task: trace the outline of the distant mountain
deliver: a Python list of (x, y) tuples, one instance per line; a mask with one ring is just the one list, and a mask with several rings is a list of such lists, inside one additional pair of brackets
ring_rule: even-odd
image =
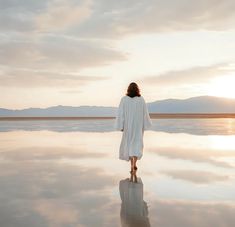
[[(230, 99), (218, 97), (208, 96), (201, 96), (182, 100), (178, 99), (169, 99), (152, 102), (147, 104), (150, 113), (235, 113), (235, 99)], [(58, 105), (60, 106), (56, 106), (42, 109), (43, 108), (31, 108), (19, 110), (12, 110), (0, 108), (0, 117), (63, 117), (77, 117), (84, 116), (88, 117), (97, 116), (116, 116), (117, 107), (91, 106), (77, 106), (79, 107), (64, 106)]]
[(58, 105), (60, 106), (56, 106), (42, 109), (43, 108), (31, 108), (19, 110), (12, 110), (0, 108), (0, 117), (52, 117), (77, 117), (84, 116), (89, 117), (98, 116), (102, 116), (106, 117), (111, 116), (115, 116), (116, 112), (116, 108), (114, 107), (93, 106), (77, 106), (79, 107), (64, 106)]
[(182, 99), (169, 99), (148, 103), (148, 106), (149, 112), (154, 113), (235, 113), (235, 99), (231, 99), (219, 97), (209, 96), (199, 96), (181, 100)]

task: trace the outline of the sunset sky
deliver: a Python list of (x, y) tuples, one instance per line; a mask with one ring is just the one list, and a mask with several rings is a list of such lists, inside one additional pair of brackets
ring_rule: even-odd
[(186, 98), (204, 95), (211, 95), (235, 98), (235, 0), (200, 0), (196, 1), (190, 0), (140, 0), (50, 0), (40, 1), (26, 0), (22, 1), (14, 0), (0, 0), (0, 89), (1, 93), (0, 108), (19, 109), (33, 107), (46, 107), (60, 105), (81, 106), (79, 105), (116, 106), (124, 94), (129, 83), (134, 81), (139, 84), (142, 94), (147, 102), (170, 98)]

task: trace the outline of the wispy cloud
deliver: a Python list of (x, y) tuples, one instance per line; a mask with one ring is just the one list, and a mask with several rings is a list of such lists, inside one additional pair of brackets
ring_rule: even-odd
[(94, 2), (93, 9), (94, 11), (91, 17), (80, 27), (75, 32), (78, 34), (88, 36), (97, 36), (101, 38), (107, 36), (115, 38), (130, 34), (144, 33), (163, 32), (188, 31), (203, 30), (218, 31), (232, 29), (235, 19), (234, 11), (235, 7), (234, 1), (230, 0), (219, 2), (212, 0), (186, 1), (178, 0), (174, 1), (168, 0), (164, 1), (158, 0), (154, 0), (137, 2), (132, 0), (126, 1), (118, 1), (112, 0), (108, 2), (104, 0)]
[(234, 9), (235, 11), (235, 4), (233, 0), (218, 1), (214, 0), (185, 1), (181, 0), (177, 0), (173, 1), (169, 0), (164, 1), (158, 0), (148, 0), (137, 2), (133, 0), (123, 1), (110, 0), (110, 1), (103, 0), (97, 1), (86, 0), (76, 1), (72, 0), (68, 1), (63, 0), (33, 1), (26, 0), (22, 2), (10, 0), (9, 1), (1, 0), (0, 29), (7, 30), (30, 31), (46, 31), (48, 32), (57, 31), (73, 27), (71, 31), (80, 35), (92, 37), (108, 37), (116, 38), (126, 34), (151, 32), (164, 32), (198, 30), (213, 30), (217, 31), (233, 29), (235, 20)]
[[(194, 62), (204, 65), (223, 61), (232, 62), (235, 54), (229, 49), (230, 45), (227, 39), (233, 32), (235, 20), (235, 2), (231, 0), (220, 1), (214, 0), (185, 1), (181, 0), (170, 1), (150, 0), (137, 1), (133, 0), (98, 0), (54, 0), (38, 1), (26, 0), (22, 1), (12, 0), (0, 0), (0, 76), (1, 86), (21, 87), (30, 86), (34, 88), (46, 86), (66, 86), (60, 97), (66, 97), (67, 86), (72, 86), (71, 91), (77, 92), (73, 85), (80, 87), (86, 84), (105, 79), (102, 75), (107, 75), (112, 79), (110, 83), (116, 83), (118, 87), (128, 78), (136, 79), (140, 73), (148, 76), (144, 80), (147, 90), (149, 85), (162, 85), (171, 84), (175, 86), (183, 84), (192, 85), (206, 83), (216, 76), (222, 75), (223, 71), (219, 65), (196, 67), (179, 71), (171, 71), (176, 67), (172, 59), (166, 63), (167, 59), (163, 59), (163, 70), (169, 71), (158, 75), (148, 74), (162, 71), (156, 71), (154, 64), (149, 65), (141, 60), (140, 55), (147, 60), (149, 52), (143, 51), (144, 41), (134, 47), (128, 44), (123, 45), (125, 39), (137, 36), (141, 39), (149, 34), (155, 34), (148, 37), (152, 40), (152, 51), (158, 50), (157, 45), (162, 45), (161, 51), (167, 55), (170, 50), (166, 46), (169, 39), (173, 46), (178, 46), (177, 42), (167, 35), (178, 34), (185, 38), (188, 31), (194, 31), (193, 38), (202, 40), (192, 49), (203, 48), (207, 45), (204, 39), (208, 40), (211, 36), (201, 37), (197, 31), (202, 31), (210, 35), (212, 30), (218, 39), (212, 40), (211, 49), (215, 55), (210, 62), (206, 56), (199, 61), (188, 60), (183, 67), (189, 67), (196, 66)], [(180, 55), (179, 59), (185, 59), (185, 53), (176, 48), (175, 56)], [(19, 92), (16, 88), (5, 102), (14, 102), (13, 94)], [(219, 48), (215, 47), (220, 40), (220, 34), (224, 34), (222, 38), (224, 47)], [(81, 96), (81, 101), (90, 94), (89, 88)], [(103, 95), (103, 101), (111, 103), (116, 99), (107, 98)], [(120, 76), (126, 77), (117, 83), (115, 76)], [(167, 40), (155, 39), (162, 36), (167, 37)], [(193, 93), (190, 86), (187, 97)], [(171, 91), (172, 96), (182, 96)], [(94, 98), (89, 98), (87, 102), (94, 102)], [(137, 70), (131, 70), (139, 63)], [(95, 79), (90, 76), (101, 75)], [(162, 91), (162, 97), (168, 96)], [(87, 75), (91, 75), (86, 79), (82, 78)], [(187, 94), (185, 88), (183, 96)], [(33, 105), (29, 101), (28, 105)], [(221, 55), (217, 53), (221, 51)], [(63, 90), (59, 87), (59, 91)]]
[(235, 70), (228, 68), (229, 64), (227, 63), (220, 63), (222, 64), (218, 64), (210, 66), (200, 66), (187, 69), (183, 70), (174, 71), (170, 71), (165, 73), (154, 76), (147, 76), (141, 81), (148, 84), (149, 85), (155, 85), (153, 86), (160, 85), (158, 86), (167, 85), (169, 86), (186, 85), (201, 84), (210, 82), (213, 79), (217, 77), (222, 76), (229, 72), (230, 72)]
[(114, 49), (111, 45), (107, 46), (99, 42), (73, 39), (71, 39), (64, 37), (46, 36), (41, 39), (34, 41), (4, 41), (0, 43), (0, 72), (1, 86), (31, 86), (35, 87), (42, 86), (72, 86), (70, 87), (79, 86), (81, 87), (89, 82), (109, 79), (101, 75), (102, 76), (93, 76), (81, 75), (80, 71), (85, 68), (108, 65), (116, 61), (122, 61), (126, 59), (126, 56)]
[(35, 31), (36, 27), (34, 21), (36, 16), (38, 12), (46, 10), (46, 5), (47, 1), (35, 1), (27, 0), (23, 1), (9, 0), (0, 0), (0, 30), (6, 32), (17, 32), (22, 33)]
[(72, 26), (78, 26), (90, 16), (92, 12), (91, 7), (92, 2), (90, 0), (86, 0), (79, 2), (81, 3), (76, 5), (74, 1), (60, 0), (54, 0), (48, 2), (47, 10), (37, 15), (36, 14), (35, 20), (36, 26), (39, 31), (43, 32), (47, 32), (58, 31), (66, 29)]
[(17, 41), (8, 42), (6, 41), (0, 43), (1, 54), (0, 55), (0, 64), (5, 65), (21, 67), (36, 68), (41, 67), (39, 68), (56, 69), (62, 68), (61, 69), (72, 68), (77, 70), (83, 67), (89, 67), (102, 65), (107, 64), (114, 61), (120, 61), (126, 59), (125, 55), (112, 48), (110, 44), (109, 47), (105, 46), (101, 43), (97, 42), (91, 42), (83, 40), (74, 40), (58, 37), (47, 37), (42, 40), (29, 42)]
[(85, 85), (89, 83), (96, 82), (108, 79), (107, 77), (101, 76), (89, 76), (70, 73), (64, 73), (53, 71), (34, 70), (16, 69), (8, 69), (0, 73), (0, 76), (1, 82), (0, 86), (15, 87), (65, 87), (69, 88), (74, 87), (78, 88), (78, 89)]
[(92, 12), (91, 8), (92, 2), (91, 0), (86, 0), (76, 1), (72, 0), (68, 1), (64, 0), (54, 0), (40, 1), (36, 2), (27, 0), (22, 2), (11, 0), (8, 1), (2, 0), (0, 2), (1, 9), (0, 10), (0, 29), (4, 31), (31, 32), (49, 32), (49, 33), (63, 30), (75, 25), (79, 26), (82, 22), (88, 18)]

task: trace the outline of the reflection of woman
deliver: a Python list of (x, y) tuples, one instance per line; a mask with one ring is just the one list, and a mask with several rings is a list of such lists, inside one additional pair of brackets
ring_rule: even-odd
[(122, 227), (150, 227), (150, 225), (148, 217), (148, 210), (147, 205), (145, 201), (143, 201), (143, 184), (140, 177), (137, 179), (137, 183), (131, 182), (128, 178), (123, 180), (122, 179), (119, 183), (119, 187), (120, 195), (122, 201), (120, 214)]
[(116, 118), (115, 125), (115, 129), (123, 131), (122, 138), (119, 151), (119, 158), (127, 161), (131, 160), (131, 173), (136, 172), (137, 168), (136, 164), (137, 160), (141, 159), (143, 151), (143, 137), (144, 131), (150, 128), (152, 124), (144, 98), (140, 95), (140, 91), (138, 85), (132, 81), (128, 87), (126, 95), (122, 97), (119, 105), (118, 112)]

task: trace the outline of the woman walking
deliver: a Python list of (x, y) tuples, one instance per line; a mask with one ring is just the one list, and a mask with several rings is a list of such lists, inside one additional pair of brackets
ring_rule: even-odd
[(122, 138), (119, 150), (119, 159), (129, 161), (131, 161), (131, 174), (135, 174), (137, 170), (137, 166), (136, 164), (137, 160), (141, 159), (143, 152), (143, 139), (144, 131), (150, 128), (152, 124), (144, 98), (141, 96), (139, 86), (133, 82), (129, 84), (126, 95), (122, 97), (119, 105), (117, 114), (115, 122), (115, 129), (123, 131)]

